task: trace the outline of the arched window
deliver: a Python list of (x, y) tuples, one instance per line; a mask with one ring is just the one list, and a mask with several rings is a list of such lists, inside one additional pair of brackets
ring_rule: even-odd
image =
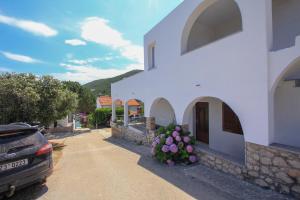
[[(192, 17), (196, 14), (192, 14), (191, 19), (189, 19), (188, 23), (192, 23), (192, 26), (187, 24), (188, 32), (183, 34), (187, 34), (186, 41), (182, 43), (184, 46), (182, 50), (183, 54), (196, 49), (237, 32), (242, 31), (242, 18), (240, 10), (237, 4), (234, 0), (217, 0), (216, 2), (210, 5), (202, 11), (199, 8), (194, 11), (198, 13), (197, 17)], [(205, 4), (205, 2), (200, 5)]]

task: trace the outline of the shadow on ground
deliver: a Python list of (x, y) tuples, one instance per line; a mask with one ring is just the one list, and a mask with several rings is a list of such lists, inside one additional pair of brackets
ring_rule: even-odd
[(33, 200), (38, 199), (38, 198), (43, 196), (48, 190), (48, 188), (46, 184), (35, 184), (33, 185), (28, 187), (17, 191), (15, 195), (13, 197), (9, 198), (4, 198), (4, 200)]
[(118, 138), (109, 137), (104, 140), (127, 150), (140, 155), (140, 158), (138, 162), (139, 165), (172, 184), (196, 199), (203, 199), (207, 200), (209, 199), (216, 200), (216, 194), (222, 199), (226, 199), (235, 200), (239, 199), (244, 200), (255, 200), (259, 199), (270, 200), (292, 200), (292, 197), (282, 195), (270, 190), (263, 189), (257, 186), (251, 184), (244, 181), (238, 180), (234, 177), (208, 168), (200, 164), (186, 166), (184, 165), (178, 165), (171, 167), (160, 163), (152, 158), (150, 152), (150, 148), (145, 146), (126, 141)]
[[(121, 139), (111, 137), (104, 139), (108, 142), (140, 155), (141, 156), (138, 162), (138, 166), (139, 165), (160, 177), (179, 188), (196, 199), (206, 199), (204, 200), (210, 199), (215, 200), (215, 194), (216, 190), (212, 189), (211, 186), (192, 177), (185, 176), (184, 170), (196, 165), (188, 166), (179, 166), (179, 165), (171, 167), (160, 163), (152, 158), (149, 148), (142, 145), (136, 145), (138, 144), (133, 145), (126, 141), (125, 142)], [(224, 196), (224, 199), (236, 199), (229, 194), (219, 191), (217, 192), (220, 193), (220, 196)], [(211, 196), (211, 198), (208, 197)]]

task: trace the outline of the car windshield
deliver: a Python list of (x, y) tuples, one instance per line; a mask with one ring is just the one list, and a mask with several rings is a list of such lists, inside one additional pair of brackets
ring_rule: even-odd
[(1, 137), (4, 136), (20, 134), (30, 134), (35, 132), (39, 130), (35, 127), (31, 127), (22, 125), (0, 125), (0, 135)]

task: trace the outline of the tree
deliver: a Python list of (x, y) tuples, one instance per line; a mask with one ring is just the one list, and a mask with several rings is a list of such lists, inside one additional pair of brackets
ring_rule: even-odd
[(95, 111), (96, 107), (96, 98), (92, 92), (88, 89), (82, 86), (77, 82), (70, 81), (66, 81), (62, 83), (64, 84), (64, 86), (69, 90), (77, 94), (78, 96), (79, 101), (78, 106), (76, 110), (80, 113), (90, 113)]
[(38, 91), (38, 86), (36, 83), (36, 77), (31, 74), (2, 74), (0, 77), (0, 122), (5, 123), (9, 123), (17, 121), (34, 121), (37, 117), (38, 113), (38, 109), (35, 109), (38, 105), (40, 98)]
[(38, 117), (40, 122), (46, 125), (50, 125), (50, 123), (65, 117), (70, 113), (74, 112), (76, 110), (78, 103), (78, 96), (74, 93), (65, 88), (63, 84), (59, 81), (50, 76), (43, 76), (39, 81), (39, 92), (40, 96), (39, 107), (39, 115)]
[(44, 76), (40, 78), (32, 74), (16, 74), (4, 74), (0, 75), (0, 123), (5, 124), (13, 122), (26, 122), (30, 123), (38, 121), (47, 126), (53, 122), (67, 116), (70, 112), (74, 112), (77, 106), (78, 102), (76, 94), (66, 89), (62, 83), (50, 76)]

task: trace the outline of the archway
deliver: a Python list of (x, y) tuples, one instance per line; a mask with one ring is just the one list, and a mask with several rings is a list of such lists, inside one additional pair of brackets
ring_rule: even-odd
[(300, 147), (300, 134), (299, 136), (300, 125), (299, 121), (300, 117), (300, 60), (296, 59), (287, 69), (280, 77), (279, 80), (274, 87), (274, 92), (273, 96), (274, 100), (274, 121), (273, 142), (296, 147)]
[(205, 1), (199, 5), (199, 6), (193, 13), (188, 20), (183, 32), (182, 47), (182, 53), (186, 53), (223, 38), (243, 30), (242, 29), (242, 18), (240, 10), (238, 4), (233, 0), (216, 0), (214, 1)]
[(243, 162), (245, 155), (245, 143), (243, 130), (239, 119), (235, 112), (231, 108), (230, 106), (219, 99), (214, 97), (200, 97), (191, 102), (187, 107), (184, 113), (183, 124), (187, 125), (189, 130), (194, 136), (199, 143), (205, 145), (209, 148), (215, 151), (228, 155), (237, 160)]
[(298, 0), (291, 0), (287, 1), (279, 0), (272, 0), (272, 5), (273, 27), (273, 50), (277, 50), (290, 47), (295, 45), (295, 38), (300, 35), (300, 26), (298, 25), (300, 20), (300, 12), (299, 14), (300, 6), (300, 1)]
[(150, 111), (150, 117), (154, 117), (156, 125), (161, 126), (168, 126), (169, 124), (176, 123), (176, 119), (174, 110), (169, 101), (164, 98), (157, 98), (152, 104)]

